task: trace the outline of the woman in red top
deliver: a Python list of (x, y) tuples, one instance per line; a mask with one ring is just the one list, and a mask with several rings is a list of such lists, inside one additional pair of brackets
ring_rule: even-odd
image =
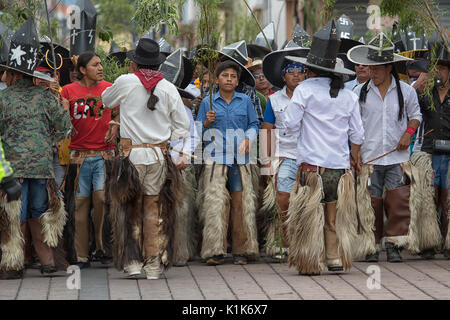
[(103, 80), (103, 70), (101, 60), (94, 52), (86, 52), (74, 59), (79, 80), (65, 86), (60, 94), (70, 102), (69, 110), (73, 127), (70, 147), (71, 151), (70, 164), (65, 190), (69, 213), (71, 213), (71, 200), (75, 192), (74, 223), (68, 225), (74, 226), (74, 246), (70, 245), (68, 249), (70, 258), (82, 268), (89, 266), (89, 216), (91, 205), (91, 190), (92, 192), (92, 202), (94, 209), (93, 221), (95, 237), (95, 256), (103, 259), (102, 262), (107, 263), (110, 259), (105, 253), (102, 234), (104, 215), (105, 191), (105, 160), (111, 160), (114, 155), (114, 142), (117, 137), (118, 127), (114, 126), (107, 136), (111, 119), (111, 110), (104, 108), (101, 98), (102, 92), (112, 84)]

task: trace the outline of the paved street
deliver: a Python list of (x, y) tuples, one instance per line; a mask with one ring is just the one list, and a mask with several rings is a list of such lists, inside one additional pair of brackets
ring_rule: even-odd
[(42, 277), (37, 270), (27, 270), (23, 280), (0, 281), (0, 299), (35, 300), (158, 300), (249, 300), (312, 300), (327, 300), (338, 299), (354, 300), (377, 299), (387, 300), (418, 299), (450, 299), (450, 260), (444, 260), (440, 254), (435, 260), (427, 261), (405, 255), (405, 263), (398, 264), (386, 263), (384, 252), (381, 256), (383, 262), (379, 262), (381, 285), (380, 289), (369, 289), (367, 285), (368, 276), (366, 271), (370, 264), (357, 261), (349, 273), (339, 275), (327, 273), (320, 276), (308, 277), (298, 276), (296, 271), (285, 264), (273, 263), (263, 258), (259, 262), (241, 266), (232, 265), (231, 257), (227, 259), (225, 264), (217, 267), (209, 267), (199, 261), (190, 262), (188, 267), (173, 267), (166, 274), (166, 279), (156, 280), (146, 280), (143, 274), (140, 279), (126, 279), (123, 273), (116, 270), (112, 266), (106, 267), (98, 263), (93, 263), (91, 268), (81, 270), (81, 290), (68, 290), (66, 283), (68, 275), (61, 271), (50, 277)]

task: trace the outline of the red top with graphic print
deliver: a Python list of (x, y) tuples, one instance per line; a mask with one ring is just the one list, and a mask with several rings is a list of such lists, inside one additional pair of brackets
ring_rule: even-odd
[(110, 87), (112, 83), (102, 80), (96, 86), (90, 87), (85, 87), (76, 82), (64, 86), (62, 90), (61, 95), (70, 102), (70, 114), (73, 127), (70, 149), (82, 151), (85, 150), (105, 150), (114, 149), (114, 145), (109, 145), (105, 144), (104, 139), (109, 127), (109, 123), (111, 120), (111, 109), (105, 108), (101, 100), (101, 95), (106, 88)]

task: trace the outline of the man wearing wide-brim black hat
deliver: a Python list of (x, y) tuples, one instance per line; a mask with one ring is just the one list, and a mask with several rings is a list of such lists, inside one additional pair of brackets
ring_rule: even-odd
[(62, 200), (58, 197), (56, 184), (54, 180), (52, 148), (55, 137), (60, 140), (71, 127), (69, 116), (54, 95), (33, 83), (33, 79), (38, 61), (39, 40), (33, 19), (29, 18), (11, 39), (3, 80), (9, 87), (0, 92), (0, 136), (3, 143), (6, 158), (10, 161), (15, 177), (22, 180), (21, 189), (22, 199), (0, 204), (9, 222), (8, 231), (10, 237), (5, 241), (2, 232), (2, 260), (0, 264), (0, 279), (21, 277), (23, 266), (31, 262), (31, 257), (24, 252), (23, 243), (23, 235), (31, 233), (31, 237), (27, 241), (32, 241), (41, 265), (40, 271), (47, 274), (56, 272), (58, 266), (52, 248), (57, 248), (66, 220), (66, 213)]
[(287, 227), (289, 246), (288, 260), (290, 265), (295, 266), (301, 275), (321, 274), (326, 264), (329, 271), (335, 272), (351, 269), (353, 258), (352, 245), (356, 237), (356, 222), (354, 180), (350, 167), (350, 151), (347, 141), (351, 141), (351, 157), (359, 160), (359, 148), (365, 138), (361, 122), (357, 97), (349, 90), (344, 88), (343, 80), (338, 74), (355, 74), (336, 63), (336, 59), (340, 43), (334, 20), (314, 34), (310, 51), (306, 58), (291, 56), (285, 58), (308, 66), (307, 79), (297, 86), (285, 113), (284, 119), (286, 133), (297, 138), (296, 158), (299, 172), (292, 188), (288, 212)]
[[(411, 139), (422, 120), (416, 92), (412, 87), (400, 80), (395, 66), (396, 62), (412, 60), (394, 53), (394, 44), (381, 32), (366, 45), (355, 46), (347, 54), (351, 62), (369, 65), (371, 77), (367, 82), (355, 88), (354, 92), (358, 95), (362, 119), (366, 138), (361, 148), (362, 161), (364, 165), (363, 180), (372, 182), (362, 187), (371, 198), (371, 205), (363, 211), (369, 210), (374, 212), (373, 224), (369, 227), (369, 231), (375, 229), (375, 240), (377, 249), (375, 253), (366, 255), (366, 261), (377, 262), (382, 238), (385, 238), (385, 244), (388, 262), (403, 262), (399, 252), (403, 247), (412, 253), (418, 253), (418, 233), (421, 205), (417, 200), (419, 196), (419, 178), (416, 169), (411, 165), (409, 149)], [(384, 223), (384, 211), (387, 218)], [(383, 154), (396, 150), (388, 155)]]
[[(284, 115), (297, 85), (305, 79), (305, 68), (302, 64), (285, 59), (288, 55), (293, 56), (306, 57), (310, 48), (302, 48), (298, 46), (272, 52), (264, 58), (262, 68), (267, 80), (281, 89), (270, 96), (266, 109), (262, 129), (267, 130), (267, 152), (261, 152), (261, 161), (264, 165), (265, 170), (273, 168), (270, 173), (277, 180), (267, 185), (263, 203), (274, 203), (283, 223), (286, 221), (290, 194), (297, 173), (296, 156), (297, 138), (286, 133), (286, 126), (284, 122)], [(288, 242), (285, 228), (281, 229), (276, 225), (281, 226), (280, 222), (272, 216), (275, 208), (271, 207), (267, 211), (271, 214), (267, 220), (266, 251), (267, 255), (276, 259), (283, 259), (287, 254)], [(282, 237), (282, 243), (277, 243), (277, 236), (281, 231)], [(276, 145), (272, 144), (271, 134), (275, 134)], [(271, 131), (275, 127), (278, 131)], [(272, 189), (276, 186), (276, 190)]]
[[(449, 192), (450, 184), (449, 166), (450, 160), (450, 60), (450, 54), (445, 47), (443, 41), (437, 33), (433, 33), (428, 42), (429, 53), (434, 51), (436, 54), (436, 73), (432, 90), (432, 102), (427, 95), (423, 95), (425, 84), (429, 77), (427, 73), (421, 73), (414, 86), (419, 94), (419, 102), (424, 121), (424, 131), (427, 132), (434, 129), (434, 131), (424, 137), (421, 148), (421, 152), (414, 153), (412, 159), (421, 170), (430, 172), (432, 167), (434, 172), (434, 177), (433, 181), (429, 180), (429, 184), (433, 183), (434, 189), (424, 190), (430, 200), (426, 205), (426, 211), (430, 214), (435, 214), (434, 206), (436, 207), (440, 223), (440, 235), (435, 229), (431, 230), (427, 233), (433, 239), (442, 238), (442, 242), (436, 247), (442, 247), (444, 256), (450, 260), (450, 230), (449, 226), (450, 202)], [(429, 247), (429, 250), (422, 250), (422, 256), (425, 258), (432, 258), (437, 249)], [(429, 54), (428, 63), (432, 60)], [(447, 36), (447, 43), (450, 41)]]
[(112, 227), (114, 235), (113, 251), (114, 261), (117, 268), (126, 271), (129, 277), (135, 277), (140, 274), (143, 267), (148, 279), (158, 279), (162, 277), (163, 269), (170, 267), (173, 257), (173, 241), (174, 211), (178, 203), (179, 174), (169, 155), (169, 140), (177, 140), (185, 138), (189, 134), (190, 124), (183, 103), (176, 87), (164, 78), (158, 70), (167, 57), (160, 52), (159, 43), (147, 38), (141, 38), (135, 50), (129, 51), (126, 56), (131, 60), (130, 73), (117, 78), (113, 85), (102, 93), (102, 101), (109, 109), (120, 104), (120, 144), (121, 156), (113, 167), (111, 183), (109, 193), (112, 202), (111, 209)]

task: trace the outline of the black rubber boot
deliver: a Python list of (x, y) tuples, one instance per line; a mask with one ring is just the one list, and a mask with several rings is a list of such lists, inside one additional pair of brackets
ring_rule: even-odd
[(435, 252), (434, 248), (429, 248), (431, 249), (426, 249), (421, 252), (420, 251), (420, 255), (423, 259), (427, 260), (434, 259), (435, 253)]
[(401, 255), (400, 257), (399, 247), (392, 243), (388, 242), (386, 242), (385, 247), (386, 247), (387, 261), (392, 263), (403, 262)]
[(377, 250), (375, 253), (366, 255), (365, 260), (367, 262), (378, 262), (379, 260), (379, 253)]

